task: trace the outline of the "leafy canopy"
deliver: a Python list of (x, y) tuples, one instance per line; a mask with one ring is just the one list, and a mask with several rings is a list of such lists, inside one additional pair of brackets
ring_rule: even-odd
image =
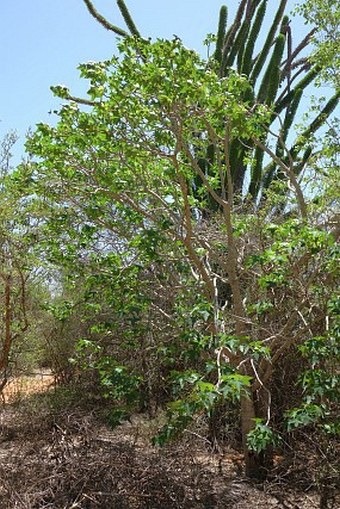
[[(220, 78), (215, 69), (211, 67), (194, 52), (185, 48), (179, 40), (168, 41), (160, 40), (153, 43), (126, 37), (119, 45), (120, 55), (102, 63), (87, 63), (80, 66), (81, 76), (89, 81), (88, 98), (84, 101), (73, 97), (65, 87), (53, 87), (53, 92), (66, 101), (58, 113), (59, 119), (55, 127), (39, 123), (37, 130), (27, 142), (28, 151), (40, 159), (32, 167), (38, 188), (47, 184), (51, 198), (64, 203), (67, 195), (74, 205), (90, 212), (95, 220), (95, 203), (100, 204), (101, 215), (106, 212), (112, 222), (112, 209), (109, 204), (115, 203), (116, 212), (127, 210), (158, 224), (165, 216), (153, 214), (156, 206), (168, 212), (168, 228), (175, 222), (174, 211), (178, 207), (183, 214), (182, 186), (184, 179), (189, 186), (190, 207), (202, 206), (202, 197), (197, 197), (190, 189), (194, 189), (196, 176), (200, 177), (212, 192), (219, 192), (217, 183), (227, 179), (228, 166), (226, 144), (237, 138), (248, 139), (261, 135), (263, 123), (269, 113), (265, 106), (260, 106), (250, 114), (247, 105), (242, 99), (249, 85), (244, 77), (231, 72), (228, 77)], [(207, 143), (213, 143), (218, 154), (211, 166), (208, 177), (204, 174), (199, 164), (200, 157), (205, 157)], [(137, 218), (135, 214), (132, 219), (136, 224)]]

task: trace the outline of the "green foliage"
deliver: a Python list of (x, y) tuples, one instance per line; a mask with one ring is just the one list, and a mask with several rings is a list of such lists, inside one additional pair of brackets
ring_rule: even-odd
[(337, 410), (340, 400), (340, 378), (337, 369), (340, 358), (340, 329), (339, 325), (340, 307), (340, 300), (338, 294), (333, 294), (327, 304), (328, 311), (326, 319), (330, 325), (329, 329), (324, 336), (314, 337), (306, 341), (301, 345), (300, 350), (304, 357), (308, 360), (310, 367), (301, 375), (301, 381), (304, 397), (304, 402), (301, 407), (290, 410), (287, 414), (288, 429), (291, 430), (297, 427), (318, 423), (326, 433), (338, 433)]
[(247, 444), (250, 450), (259, 453), (266, 450), (270, 446), (277, 446), (280, 442), (280, 437), (274, 433), (270, 427), (263, 423), (262, 419), (255, 419), (255, 427), (248, 433), (247, 440)]
[(292, 409), (291, 411), (287, 412), (288, 424), (288, 430), (290, 431), (298, 427), (304, 426), (315, 423), (318, 420), (324, 416), (324, 409), (318, 405), (309, 403), (305, 403), (299, 408)]
[(218, 389), (218, 390), (222, 395), (225, 400), (240, 400), (242, 393), (247, 388), (251, 386), (252, 377), (247, 375), (243, 375), (236, 373), (226, 375), (222, 375)]
[(173, 439), (192, 422), (196, 414), (204, 412), (211, 416), (214, 409), (219, 402), (224, 401), (239, 401), (242, 395), (250, 385), (250, 377), (234, 373), (227, 374), (222, 377), (219, 386), (203, 380), (197, 373), (187, 373), (176, 377), (183, 388), (188, 382), (192, 387), (191, 391), (182, 399), (177, 399), (169, 404), (167, 410), (167, 422), (153, 439), (154, 445), (163, 445), (168, 441)]
[(138, 401), (139, 395), (139, 387), (142, 380), (140, 376), (130, 372), (129, 368), (118, 364), (112, 357), (104, 357), (106, 356), (100, 358), (96, 367), (97, 367), (101, 380), (105, 395), (119, 402), (125, 402), (130, 405)]
[[(32, 291), (34, 279), (38, 288), (41, 283), (39, 276), (34, 273), (36, 259), (33, 250), (33, 243), (35, 239), (35, 232), (32, 226), (32, 220), (25, 207), (26, 198), (24, 194), (25, 189), (16, 186), (15, 178), (12, 177), (13, 168), (11, 162), (13, 147), (17, 140), (15, 133), (8, 133), (1, 142), (0, 147), (0, 313), (2, 318), (0, 322), (0, 390), (4, 387), (16, 363), (20, 364), (18, 358), (21, 351), (25, 350), (25, 358), (21, 364), (27, 364), (27, 360), (34, 358), (24, 346), (27, 335), (30, 320), (37, 310), (31, 291)], [(26, 183), (29, 189), (29, 180), (25, 174)]]
[(318, 77), (320, 81), (331, 82), (339, 90), (339, 53), (340, 33), (339, 29), (340, 23), (340, 9), (338, 3), (331, 0), (304, 0), (301, 4), (296, 7), (297, 12), (303, 15), (308, 23), (313, 24), (317, 29), (313, 39), (314, 45), (314, 51), (312, 57), (315, 62), (321, 66), (320, 72)]
[(53, 317), (62, 322), (66, 321), (72, 314), (74, 308), (74, 304), (72, 302), (68, 301), (61, 301), (63, 302), (53, 303), (49, 303), (43, 307), (53, 315)]
[[(271, 25), (263, 35), (265, 41), (257, 55), (253, 57), (254, 52), (262, 30), (265, 13), (269, 0), (251, 2), (241, 1), (234, 18), (227, 31), (227, 6), (221, 7), (216, 37), (210, 34), (205, 41), (208, 46), (216, 40), (216, 49), (206, 67), (207, 71), (218, 68), (218, 75), (224, 77), (233, 72), (232, 67), (235, 63), (239, 73), (249, 76), (250, 86), (243, 93), (251, 111), (260, 103), (270, 106), (275, 112), (265, 126), (266, 133), (262, 141), (269, 146), (273, 141), (277, 144), (275, 153), (281, 158), (285, 152), (284, 162), (289, 165), (292, 159), (301, 159), (295, 169), (302, 172), (311, 154), (311, 145), (307, 152), (299, 140), (295, 140), (291, 148), (282, 147), (291, 132), (295, 137), (294, 120), (297, 114), (301, 96), (309, 84), (321, 75), (333, 72), (335, 78), (339, 73), (334, 71), (338, 66), (335, 53), (337, 45), (331, 35), (337, 32), (338, 9), (330, 2), (323, 3), (316, 0), (306, 0), (297, 10), (318, 29), (316, 33), (326, 34), (326, 41), (317, 45), (318, 49), (314, 57), (309, 47), (315, 28), (294, 48), (291, 44), (292, 38), (289, 16), (285, 14), (287, 0), (280, 0)], [(266, 200), (264, 191), (278, 179), (283, 180), (287, 178), (275, 160), (268, 164), (263, 156), (249, 139), (239, 139), (230, 144), (228, 157), (237, 199), (242, 195), (251, 195), (255, 203), (262, 203)], [(325, 111), (304, 131), (307, 137), (324, 125), (338, 102), (338, 96), (334, 95)], [(200, 206), (202, 210), (216, 210), (216, 206), (207, 194), (199, 178), (195, 178), (195, 193), (200, 196)], [(84, 0), (91, 14), (106, 28), (125, 37), (129, 37), (126, 32), (111, 24), (97, 12), (90, 0)], [(132, 35), (142, 38), (124, 1), (116, 2)], [(206, 173), (210, 174), (210, 166), (214, 156), (214, 150), (209, 139), (205, 145), (205, 153), (200, 154), (200, 164)], [(276, 124), (276, 114), (282, 114), (284, 126), (279, 141), (270, 132), (270, 127)], [(220, 189), (225, 189), (225, 179), (213, 173), (208, 177), (219, 181)], [(103, 91), (99, 85), (92, 89), (94, 99), (101, 98)], [(301, 73), (303, 77), (295, 87), (294, 82)], [(308, 47), (307, 56), (301, 57), (301, 52)], [(204, 129), (197, 138), (205, 139)], [(140, 54), (144, 58), (148, 58), (143, 49)], [(284, 58), (285, 50), (289, 53), (289, 58)], [(61, 90), (65, 97), (69, 91)]]

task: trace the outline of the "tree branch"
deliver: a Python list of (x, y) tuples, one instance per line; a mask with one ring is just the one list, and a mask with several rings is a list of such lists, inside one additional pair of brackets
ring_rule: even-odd
[(302, 218), (305, 220), (307, 219), (307, 206), (300, 186), (296, 178), (296, 176), (292, 168), (284, 163), (270, 148), (265, 146), (262, 142), (255, 138), (253, 138), (253, 143), (257, 146), (263, 151), (268, 154), (271, 158), (283, 171), (288, 177), (294, 189)]

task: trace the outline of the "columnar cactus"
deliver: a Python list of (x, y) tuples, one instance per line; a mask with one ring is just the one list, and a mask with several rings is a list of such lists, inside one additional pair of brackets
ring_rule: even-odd
[[(281, 0), (262, 48), (258, 55), (253, 57), (255, 46), (260, 34), (266, 10), (269, 0), (255, 1), (241, 1), (234, 21), (224, 37), (224, 43), (221, 55), (216, 50), (215, 57), (220, 64), (220, 76), (227, 75), (231, 67), (248, 76), (252, 89), (247, 98), (252, 106), (261, 103), (273, 108), (272, 124), (279, 114), (282, 122), (275, 154), (288, 160), (289, 156), (283, 149), (294, 121), (304, 90), (318, 76), (318, 67), (311, 65), (306, 57), (300, 58), (301, 51), (308, 45), (312, 32), (294, 49), (292, 48), (290, 22), (289, 17), (284, 14), (287, 0)], [(256, 202), (274, 179), (283, 178), (282, 173), (274, 161), (265, 166), (263, 151), (258, 148), (246, 148), (242, 140), (231, 147), (230, 159), (236, 192), (249, 194)], [(328, 102), (324, 109), (303, 133), (305, 139), (322, 125), (337, 105), (339, 97), (336, 93)], [(312, 152), (310, 147), (306, 147), (296, 140), (288, 151), (296, 162), (295, 171), (299, 172), (303, 168)], [(249, 170), (249, 186), (245, 189), (244, 182)], [(220, 15), (220, 20), (225, 18), (223, 6)], [(249, 159), (250, 154), (253, 160), (251, 164), (244, 162)], [(219, 28), (218, 44), (222, 45), (219, 39), (221, 32)], [(298, 77), (301, 79), (295, 84)]]
[[(316, 64), (312, 65), (307, 57), (301, 57), (301, 52), (307, 47), (314, 32), (314, 29), (293, 49), (289, 16), (285, 15), (287, 0), (280, 0), (272, 23), (267, 33), (262, 49), (254, 56), (256, 44), (263, 29), (263, 24), (269, 0), (240, 0), (235, 18), (227, 30), (228, 11), (226, 6), (221, 7), (217, 33), (216, 48), (213, 57), (218, 63), (220, 77), (227, 76), (232, 68), (248, 77), (251, 87), (247, 92), (245, 98), (251, 108), (263, 103), (273, 110), (271, 120), (268, 124), (268, 131), (279, 115), (281, 119), (281, 126), (275, 150), (277, 156), (287, 160), (294, 159), (296, 173), (301, 172), (312, 152), (312, 148), (301, 142), (323, 125), (338, 103), (340, 93), (336, 93), (298, 139), (293, 142), (290, 148), (285, 147), (304, 91), (318, 75), (319, 70)], [(275, 162), (266, 163), (263, 150), (253, 147), (249, 141), (240, 140), (231, 143), (229, 157), (234, 183), (235, 194), (239, 197), (249, 196), (258, 203), (273, 180), (285, 178), (282, 172)], [(125, 37), (129, 33), (110, 23), (96, 11), (91, 0), (83, 0), (89, 11), (105, 28)], [(140, 33), (136, 26), (124, 0), (117, 0), (117, 5), (121, 12), (130, 34), (140, 38)], [(201, 167), (208, 171), (213, 158), (213, 147), (207, 147), (206, 161), (200, 160)], [(263, 139), (264, 144), (269, 140)]]

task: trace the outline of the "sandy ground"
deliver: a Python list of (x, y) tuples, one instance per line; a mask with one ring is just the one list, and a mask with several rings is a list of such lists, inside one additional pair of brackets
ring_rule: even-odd
[(9, 381), (2, 392), (1, 398), (3, 403), (7, 404), (12, 403), (30, 395), (47, 391), (54, 387), (55, 381), (54, 375), (48, 370), (44, 370), (32, 374), (14, 378)]

